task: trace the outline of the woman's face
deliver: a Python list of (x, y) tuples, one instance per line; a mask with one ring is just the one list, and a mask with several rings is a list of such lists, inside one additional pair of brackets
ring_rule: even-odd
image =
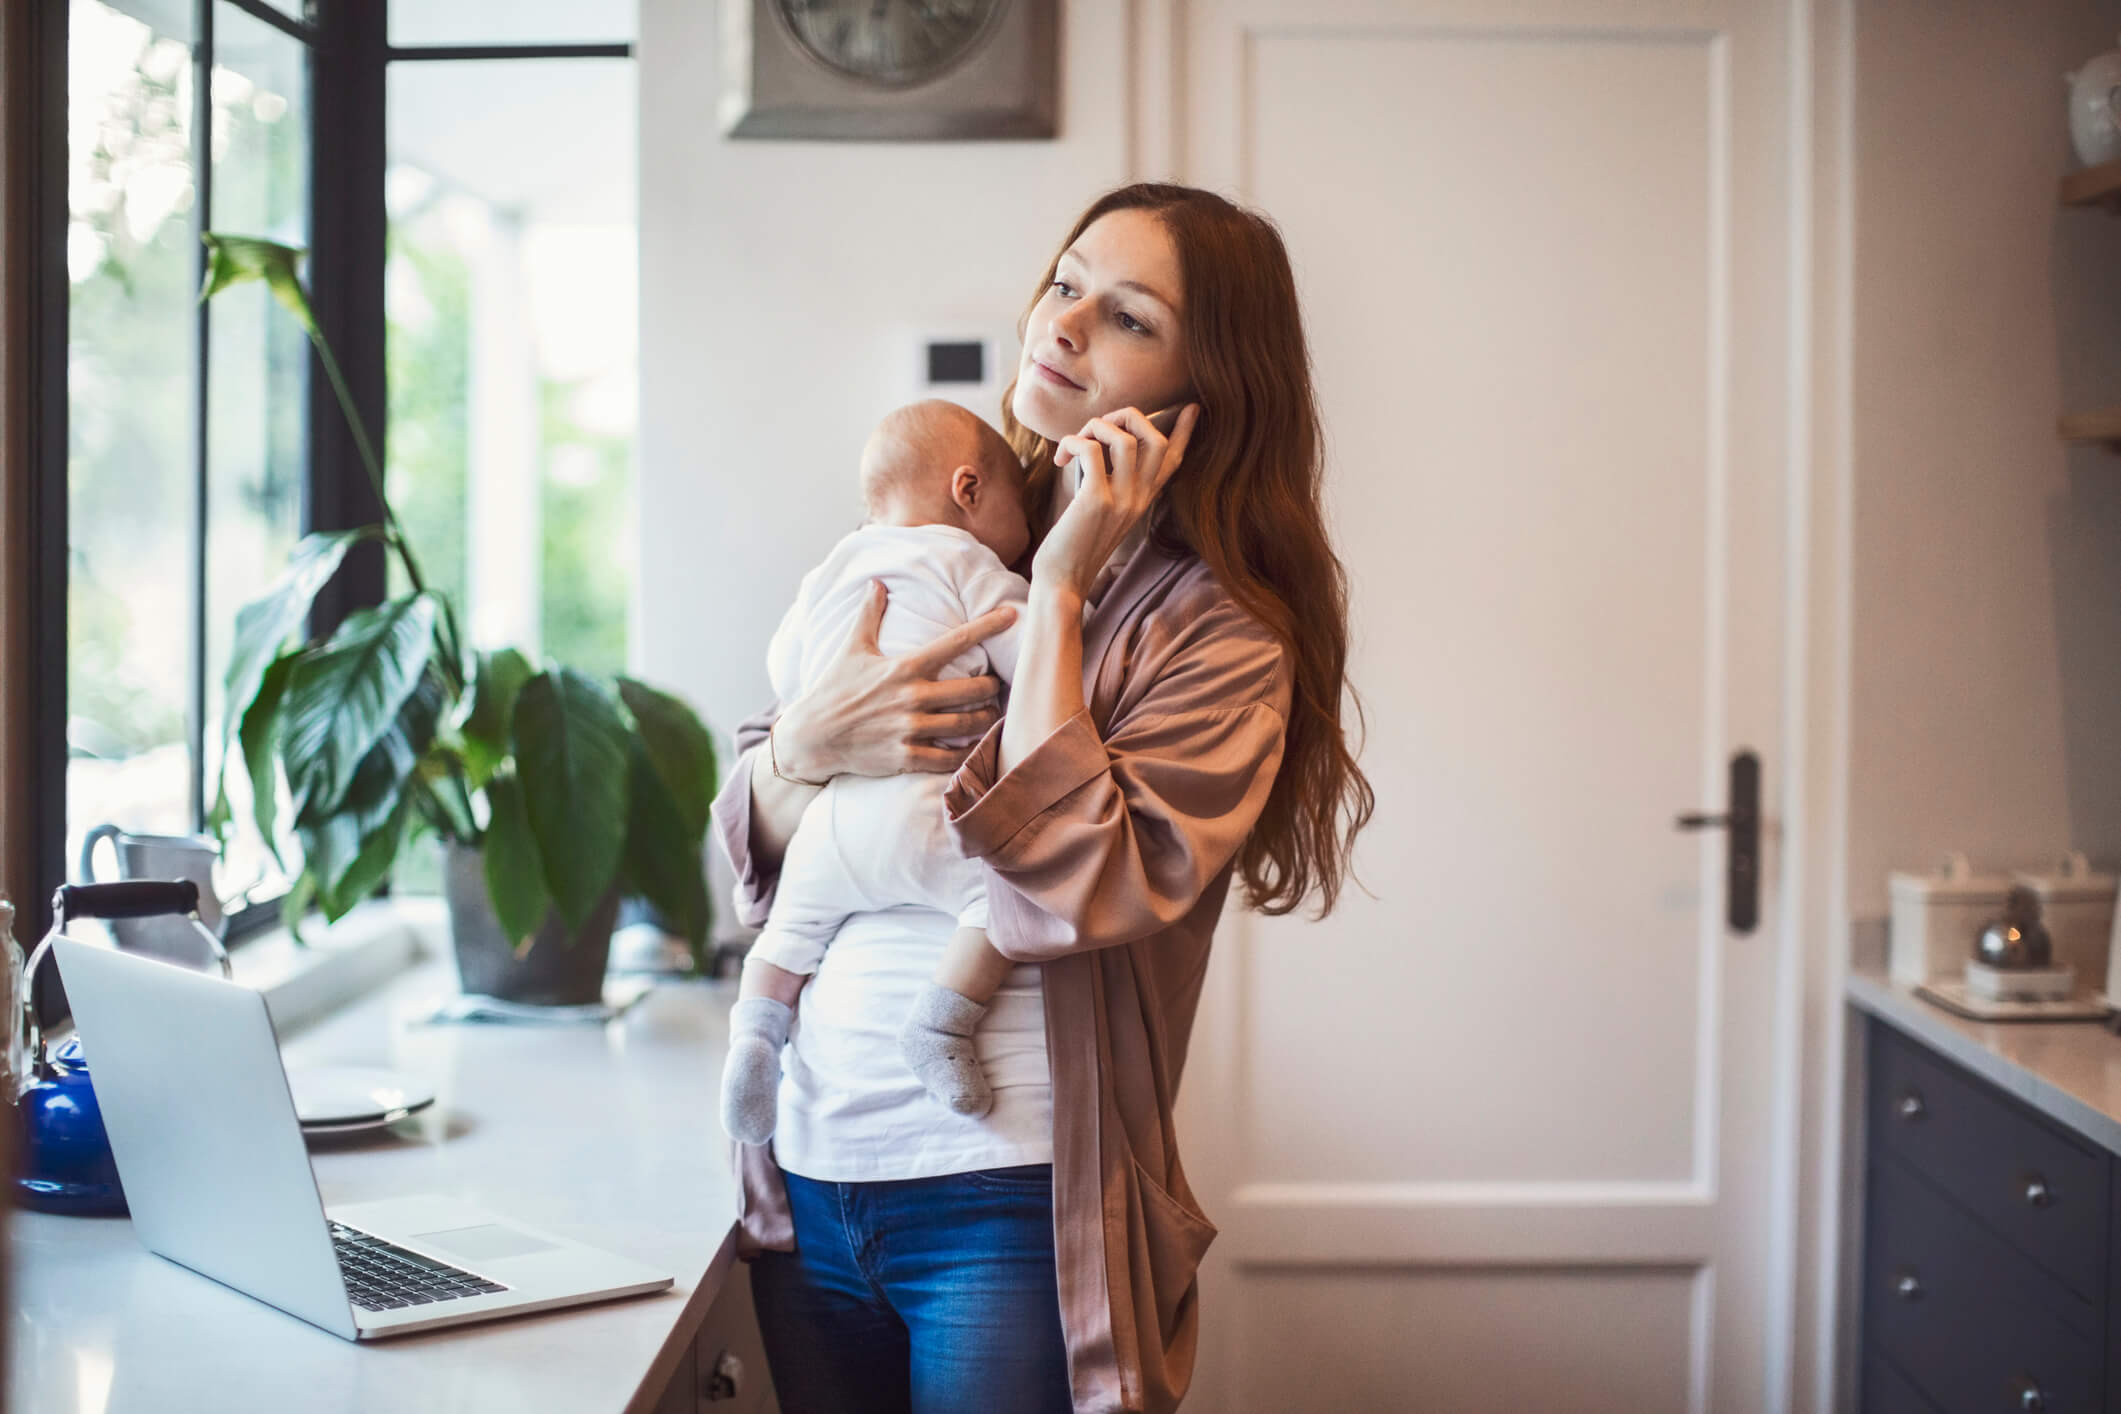
[(1138, 209), (1108, 212), (1092, 223), (1060, 258), (1053, 281), (1029, 315), (1011, 410), (1020, 423), (1052, 441), (1079, 432), (1089, 419), (1131, 406), (1147, 414), (1187, 399), (1191, 383), (1182, 330), (1184, 293), (1176, 249), (1160, 218)]

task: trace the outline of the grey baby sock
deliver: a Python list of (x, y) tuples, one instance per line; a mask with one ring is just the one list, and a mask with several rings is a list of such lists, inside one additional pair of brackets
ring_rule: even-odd
[(992, 1106), (992, 1093), (979, 1064), (972, 1036), (988, 1008), (932, 981), (924, 986), (899, 1033), (902, 1055), (928, 1092), (959, 1114), (984, 1115)]
[(763, 1144), (773, 1135), (777, 1116), (777, 1094), (781, 1076), (781, 1052), (794, 1014), (789, 1007), (767, 996), (737, 1000), (730, 1012), (731, 1040), (723, 1077), (721, 1105), (723, 1128), (734, 1138), (747, 1144)]

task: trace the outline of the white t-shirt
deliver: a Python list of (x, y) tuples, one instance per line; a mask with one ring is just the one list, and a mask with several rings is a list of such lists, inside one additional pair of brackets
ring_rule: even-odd
[(854, 914), (846, 921), (801, 995), (784, 1062), (774, 1152), (782, 1168), (815, 1180), (849, 1182), (905, 1179), (1052, 1161), (1052, 1110), (1039, 966), (1019, 964), (995, 996), (974, 1040), (995, 1100), (988, 1114), (975, 1118), (959, 1115), (925, 1091), (901, 1058), (896, 1034), (920, 987), (928, 981), (956, 924), (950, 914), (911, 906)]
[[(894, 1180), (1052, 1161), (1051, 1104), (1040, 968), (1019, 964), (996, 994), (974, 1040), (995, 1099), (991, 1111), (975, 1119), (957, 1114), (926, 1092), (901, 1058), (896, 1035), (921, 986), (930, 980), (957, 919), (932, 908), (908, 905), (852, 914), (842, 925), (801, 995), (784, 1062), (773, 1151), (783, 1169), (820, 1181)], [(1028, 586), (974, 536), (954, 526), (864, 526), (845, 537), (804, 580), (769, 649), (769, 674), (782, 701), (791, 701), (846, 638), (874, 579), (884, 579), (889, 600), (879, 631), (880, 652), (900, 655), (1004, 602), (1023, 603)], [(938, 677), (971, 676), (991, 670), (1009, 682), (1016, 666), (1017, 631), (1014, 625), (955, 658)], [(875, 846), (879, 848), (956, 848), (941, 814)]]

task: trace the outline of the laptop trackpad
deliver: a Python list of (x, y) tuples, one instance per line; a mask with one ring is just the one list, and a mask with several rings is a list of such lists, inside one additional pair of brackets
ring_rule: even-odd
[(555, 1245), (503, 1224), (490, 1223), (459, 1228), (412, 1234), (412, 1239), (425, 1245), (472, 1260), (486, 1260), (516, 1256), (555, 1249)]

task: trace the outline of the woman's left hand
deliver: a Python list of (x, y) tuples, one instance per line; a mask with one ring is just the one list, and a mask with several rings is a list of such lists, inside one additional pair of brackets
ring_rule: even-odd
[(1067, 508), (1047, 534), (1033, 558), (1033, 586), (1048, 585), (1084, 597), (1109, 558), (1147, 512), (1179, 464), (1201, 410), (1197, 402), (1183, 409), (1168, 439), (1132, 406), (1089, 421), (1078, 434), (1062, 438), (1056, 446), (1055, 462), (1075, 458), (1065, 474), (1081, 473), (1081, 482)]

